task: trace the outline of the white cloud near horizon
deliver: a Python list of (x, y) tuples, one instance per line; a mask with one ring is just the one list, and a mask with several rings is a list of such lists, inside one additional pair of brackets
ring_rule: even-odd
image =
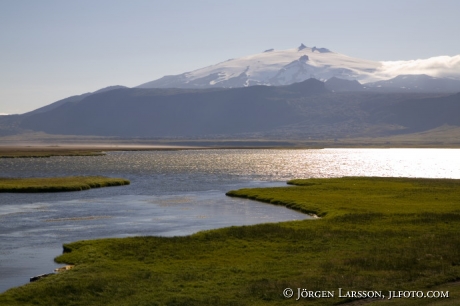
[(382, 66), (375, 74), (382, 79), (387, 79), (395, 77), (399, 75), (412, 74), (424, 74), (436, 77), (442, 77), (460, 79), (460, 54), (455, 56), (439, 56), (426, 59), (422, 59), (403, 61), (382, 61)]

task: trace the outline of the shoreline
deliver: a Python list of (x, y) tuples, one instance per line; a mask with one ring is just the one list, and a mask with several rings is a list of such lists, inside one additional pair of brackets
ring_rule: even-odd
[(40, 132), (30, 132), (16, 135), (0, 136), (0, 152), (7, 150), (53, 150), (57, 149), (66, 150), (98, 150), (102, 151), (127, 150), (175, 150), (198, 149), (309, 149), (332, 148), (460, 148), (460, 128), (449, 126), (428, 131), (409, 134), (375, 137), (334, 138), (333, 136), (326, 137), (284, 138), (266, 138), (262, 137), (244, 138), (221, 137), (209, 138), (128, 138), (117, 137), (66, 135), (53, 135)]
[(254, 150), (309, 150), (332, 149), (459, 149), (460, 145), (445, 146), (411, 145), (388, 145), (384, 146), (378, 145), (364, 145), (358, 144), (354, 145), (338, 144), (334, 146), (320, 145), (290, 146), (266, 145), (201, 145), (172, 145), (165, 144), (151, 145), (129, 144), (73, 144), (47, 145), (43, 144), (31, 145), (22, 145), (0, 144), (0, 158), (16, 158), (62, 156), (103, 156), (106, 152), (127, 151), (164, 151), (187, 150), (237, 150), (241, 149)]

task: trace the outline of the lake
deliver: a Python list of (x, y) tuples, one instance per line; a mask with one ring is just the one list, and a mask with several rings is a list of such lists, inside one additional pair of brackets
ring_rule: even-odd
[(171, 236), (192, 234), (198, 231), (230, 226), (305, 219), (310, 217), (282, 207), (241, 199), (225, 197), (225, 192), (234, 189), (249, 187), (284, 186), (287, 180), (295, 178), (357, 176), (377, 176), (447, 178), (460, 178), (459, 149), (344, 149), (298, 150), (229, 149), (223, 150), (136, 151), (126, 152), (110, 152), (104, 156), (80, 157), (60, 157), (29, 159), (0, 159), (0, 177), (41, 177), (87, 175), (100, 175), (125, 178), (131, 180), (131, 185), (65, 193), (22, 194), (0, 193), (0, 293), (12, 287), (27, 283), (31, 276), (51, 272), (57, 266), (52, 260), (62, 252), (62, 244), (78, 240), (143, 235)]

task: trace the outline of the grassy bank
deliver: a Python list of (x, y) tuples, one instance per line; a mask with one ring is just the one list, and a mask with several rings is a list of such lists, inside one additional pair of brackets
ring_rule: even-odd
[[(452, 282), (460, 279), (460, 181), (387, 178), (343, 178), (335, 179), (291, 180), (292, 187), (245, 189), (229, 192), (231, 196), (245, 197), (288, 207), (298, 210), (319, 215), (320, 219), (236, 227), (201, 232), (187, 237), (143, 237), (82, 241), (64, 245), (64, 254), (56, 258), (58, 262), (76, 265), (74, 269), (0, 294), (0, 305), (290, 305), (294, 304), (327, 305), (349, 302), (352, 298), (338, 297), (338, 290), (377, 290), (388, 296), (388, 290), (450, 290), (450, 299), (407, 299), (376, 301), (377, 305), (392, 303), (399, 305), (426, 305), (431, 302), (440, 305), (454, 305), (460, 298), (459, 286), (451, 286)], [(334, 291), (335, 298), (302, 299), (296, 302), (297, 289)], [(290, 299), (283, 298), (282, 292), (286, 288), (293, 288), (296, 294)]]
[(119, 178), (114, 178), (98, 176), (81, 176), (77, 177), (68, 177), (46, 178), (0, 178), (0, 192), (16, 192), (20, 193), (43, 192), (54, 192), (77, 191), (86, 190), (92, 188), (96, 188), (114, 186), (128, 185), (130, 182), (127, 180)]

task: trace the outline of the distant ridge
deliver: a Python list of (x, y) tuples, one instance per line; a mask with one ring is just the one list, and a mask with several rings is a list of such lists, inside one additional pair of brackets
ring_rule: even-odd
[(289, 106), (289, 100), (328, 92), (324, 87), (324, 83), (314, 79), (310, 79), (301, 83), (278, 87), (268, 86), (253, 86), (245, 88), (221, 89), (214, 90), (160, 89), (123, 88), (87, 96), (77, 103), (67, 103), (45, 112), (27, 116), (21, 122), (21, 128), (53, 134), (115, 136), (126, 137), (198, 137), (267, 131), (302, 120), (302, 116), (293, 107)]
[(115, 86), (111, 86), (103, 88), (91, 93), (86, 93), (79, 95), (69, 97), (55, 102), (27, 113), (24, 115), (30, 115), (47, 112), (55, 108), (65, 104), (68, 103), (75, 103), (80, 101), (89, 96), (94, 94), (101, 93), (115, 89), (126, 88), (128, 88), (124, 86), (116, 85)]
[(447, 78), (437, 78), (426, 75), (401, 75), (391, 79), (383, 81), (361, 84), (357, 81), (346, 80), (335, 77), (333, 77), (325, 82), (326, 88), (334, 92), (370, 91), (375, 92), (400, 93), (455, 93), (460, 92), (460, 81)]
[(133, 88), (119, 88), (85, 96), (77, 102), (68, 102), (42, 112), (27, 115), (7, 116), (0, 117), (0, 131), (4, 125), (4, 134), (11, 134), (15, 127), (25, 130), (63, 135), (108, 136), (128, 138), (183, 139), (316, 139), (350, 137), (374, 137), (419, 132), (444, 126), (460, 126), (460, 94), (451, 95), (435, 93), (394, 93), (353, 90), (359, 83), (355, 81), (332, 79), (328, 83), (342, 86), (340, 91), (327, 90), (327, 84), (315, 79), (309, 79), (302, 82), (281, 86), (254, 86), (237, 88), (183, 89), (173, 88), (155, 89)]
[(358, 81), (354, 80), (352, 80), (354, 81), (341, 79), (336, 77), (333, 77), (328, 80), (325, 83), (326, 88), (334, 92), (346, 92), (359, 91), (363, 91), (364, 89), (363, 85), (361, 85)]
[(419, 75), (400, 75), (394, 78), (387, 80), (364, 84), (366, 88), (372, 90), (378, 90), (390, 92), (424, 92), (453, 93), (460, 92), (460, 80), (456, 80), (448, 78), (438, 78), (423, 74)]

